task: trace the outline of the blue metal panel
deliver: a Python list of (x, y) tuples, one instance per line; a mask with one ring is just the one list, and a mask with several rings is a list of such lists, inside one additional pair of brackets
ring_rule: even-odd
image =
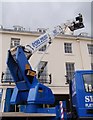
[[(8, 54), (9, 52), (8, 57), (7, 64), (10, 70), (15, 82), (16, 86), (13, 92), (11, 99), (11, 104), (19, 104), (21, 105), (26, 104), (24, 105), (26, 106), (21, 109), (25, 111), (26, 112), (33, 112), (37, 111), (37, 109), (39, 106), (39, 104), (53, 104), (55, 100), (53, 95), (51, 89), (50, 89), (42, 84), (39, 83), (36, 77), (36, 75), (34, 76), (32, 76), (34, 72), (32, 70), (32, 74), (31, 72), (32, 69), (25, 55), (22, 47), (20, 46), (17, 48), (16, 55), (14, 58), (9, 50)], [(31, 76), (29, 73), (29, 77), (27, 74), (29, 71), (31, 74)]]
[[(31, 85), (31, 83), (27, 76), (26, 75), (25, 71), (26, 69), (26, 64), (28, 64), (29, 65), (31, 70), (32, 70), (32, 69), (26, 57), (22, 48), (20, 46), (17, 51), (16, 60), (19, 67), (24, 80), (27, 82), (25, 83), (28, 87), (30, 89), (32, 84)], [(35, 82), (36, 84), (38, 81), (36, 78), (34, 82), (34, 78), (33, 80), (32, 78), (32, 83)], [(35, 78), (37, 77), (35, 76), (34, 76)]]
[[(93, 75), (93, 71), (91, 70), (84, 70), (82, 71), (76, 71), (75, 74), (75, 81), (76, 89), (76, 93), (73, 97), (72, 95), (72, 100), (73, 104), (76, 108), (77, 113), (78, 117), (93, 117), (93, 113), (88, 113), (89, 108), (90, 109), (93, 110), (93, 107), (90, 108), (86, 107), (85, 97), (88, 96), (92, 96), (93, 99), (93, 93), (86, 92), (85, 89), (83, 77), (84, 74), (91, 74), (92, 73)], [(92, 104), (93, 106), (93, 101), (89, 102), (86, 104)]]
[[(7, 64), (11, 73), (15, 83), (19, 90), (21, 90), (20, 86), (19, 88), (20, 81), (24, 81), (24, 80), (19, 67), (17, 63), (11, 54), (10, 50), (9, 52), (8, 50), (8, 55)], [(28, 88), (27, 84), (24, 85), (23, 83), (23, 86), (24, 90), (27, 90)]]
[(53, 104), (55, 99), (54, 100), (54, 95), (52, 93), (51, 89), (39, 83), (38, 84), (34, 86), (34, 87), (30, 89), (28, 96), (28, 101), (27, 99), (28, 103), (44, 104)]
[(12, 104), (17, 104), (18, 102), (19, 100), (20, 102), (20, 96), (18, 96), (18, 88), (16, 86), (13, 91), (12, 96), (10, 102)]
[(25, 109), (24, 112), (27, 113), (37, 113), (37, 110), (39, 106), (35, 104), (27, 104)]
[(10, 100), (12, 92), (13, 89), (11, 88), (7, 88), (6, 91), (5, 104), (4, 108), (4, 112), (10, 112), (11, 110), (10, 104)]
[(39, 113), (50, 113), (48, 114), (52, 113), (50, 114), (56, 114), (56, 110), (55, 107), (53, 108), (38, 108), (37, 111)]

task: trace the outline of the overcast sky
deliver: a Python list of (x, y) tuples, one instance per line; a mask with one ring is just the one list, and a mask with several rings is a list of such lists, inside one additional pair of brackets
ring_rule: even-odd
[(61, 23), (65, 23), (68, 20), (72, 20), (79, 14), (77, 13), (82, 13), (84, 20), (85, 28), (82, 28), (84, 29), (78, 31), (78, 33), (75, 34), (79, 34), (79, 32), (84, 32), (91, 33), (91, 2), (0, 2), (0, 24), (7, 28), (12, 28), (12, 26), (17, 25), (19, 25), (25, 27), (28, 31), (29, 27), (31, 30), (34, 30), (38, 28), (50, 28)]

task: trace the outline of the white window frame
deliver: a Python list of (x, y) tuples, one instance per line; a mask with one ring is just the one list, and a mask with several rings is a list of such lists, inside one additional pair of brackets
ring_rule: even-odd
[(75, 63), (73, 62), (66, 62), (65, 64), (66, 70), (66, 74), (69, 80), (71, 80), (73, 77), (75, 70)]
[(20, 45), (20, 38), (11, 38), (10, 48), (12, 48), (16, 46)]
[(88, 50), (89, 55), (93, 55), (93, 44), (87, 44)]
[(39, 66), (38, 64), (38, 69), (37, 70), (39, 74), (39, 70), (40, 71), (43, 64), (46, 63), (46, 65), (43, 72), (41, 74), (40, 78), (37, 79), (42, 83), (47, 83), (48, 79), (48, 62), (46, 61), (40, 61)]
[(45, 52), (47, 48), (47, 44), (43, 46), (37, 51), (41, 52)]
[(70, 54), (68, 53), (72, 54), (72, 43), (66, 42), (64, 42), (64, 53)]

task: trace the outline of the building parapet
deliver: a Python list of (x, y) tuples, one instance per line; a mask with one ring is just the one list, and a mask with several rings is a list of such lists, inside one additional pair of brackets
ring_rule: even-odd
[[(3, 27), (0, 29), (0, 33), (5, 34), (13, 34), (17, 35), (15, 34), (20, 35), (27, 35), (31, 36), (29, 35), (33, 36), (37, 36), (37, 37), (41, 35), (42, 33), (43, 35), (46, 30), (47, 29), (42, 29), (45, 30), (44, 32), (42, 32), (38, 31), (40, 30), (40, 28), (36, 31), (20, 30), (19, 30), (4, 28)], [(85, 37), (85, 34), (81, 33), (78, 35), (69, 35), (65, 34), (67, 35), (63, 34), (59, 34), (57, 37), (57, 38), (61, 38), (65, 39), (63, 38), (70, 39), (75, 39), (88, 40), (88, 39), (91, 40), (93, 39), (93, 37), (87, 35), (87, 32)]]

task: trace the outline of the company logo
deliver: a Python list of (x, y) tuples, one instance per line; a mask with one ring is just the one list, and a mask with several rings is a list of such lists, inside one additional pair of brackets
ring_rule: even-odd
[(92, 106), (93, 108), (93, 96), (85, 96), (85, 107), (91, 108)]
[(37, 48), (48, 40), (48, 35), (46, 33), (45, 35), (41, 37), (32, 43), (32, 47)]
[(93, 96), (85, 96), (85, 102), (93, 102)]
[(58, 33), (59, 32), (55, 29), (53, 32), (53, 33), (55, 37)]

